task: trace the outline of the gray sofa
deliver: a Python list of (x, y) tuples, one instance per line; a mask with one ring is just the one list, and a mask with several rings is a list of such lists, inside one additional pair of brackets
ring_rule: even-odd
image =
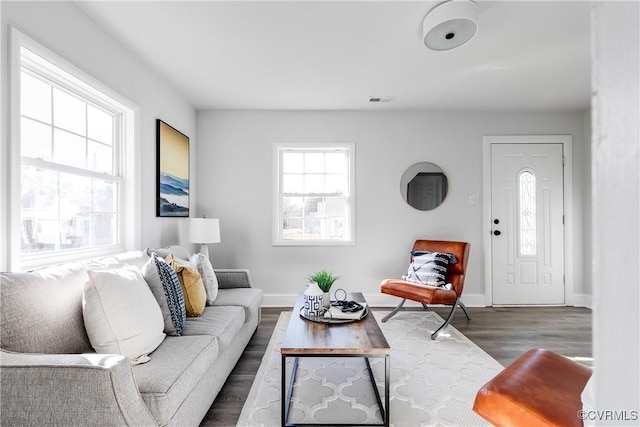
[[(259, 324), (263, 290), (253, 288), (247, 270), (216, 270), (220, 290), (213, 306), (207, 306), (201, 317), (187, 318), (183, 336), (167, 336), (157, 349), (151, 353), (149, 362), (132, 366), (129, 359), (122, 355), (96, 354), (92, 348), (84, 327), (82, 311), (83, 288), (88, 278), (87, 263), (70, 263), (29, 273), (0, 273), (0, 337), (1, 421), (3, 425), (107, 425), (162, 426), (166, 425), (195, 426), (201, 422)], [(106, 264), (113, 268), (129, 264), (141, 267), (150, 259), (145, 252), (135, 251), (109, 258)]]

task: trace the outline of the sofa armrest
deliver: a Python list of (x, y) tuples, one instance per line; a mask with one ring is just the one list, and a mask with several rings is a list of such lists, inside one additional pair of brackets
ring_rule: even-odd
[(153, 426), (157, 424), (144, 403), (136, 385), (129, 359), (121, 355), (101, 354), (29, 354), (8, 352), (3, 350), (0, 354), (0, 380), (2, 384), (0, 395), (0, 406), (3, 424), (12, 425), (54, 425), (77, 426), (85, 425), (89, 422), (96, 425), (138, 425)]
[(223, 289), (238, 288), (253, 288), (249, 272), (249, 271), (245, 269), (214, 269), (215, 273), (218, 280), (219, 288)]

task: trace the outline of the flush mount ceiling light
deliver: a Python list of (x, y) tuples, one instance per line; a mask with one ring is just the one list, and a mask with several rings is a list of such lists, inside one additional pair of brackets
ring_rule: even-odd
[(477, 32), (478, 27), (477, 20), (478, 13), (476, 4), (470, 0), (449, 0), (449, 1), (439, 4), (429, 11), (423, 22), (423, 36), (424, 44), (430, 49), (440, 51), (453, 49), (463, 45), (472, 39)]

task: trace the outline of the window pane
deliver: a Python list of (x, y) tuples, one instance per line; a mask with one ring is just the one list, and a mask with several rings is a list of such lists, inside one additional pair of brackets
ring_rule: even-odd
[(307, 193), (322, 193), (325, 191), (324, 182), (324, 175), (318, 174), (305, 174), (305, 182), (304, 191)]
[(323, 226), (326, 222), (320, 219), (305, 219), (303, 225), (304, 223), (304, 238), (309, 239), (319, 239), (323, 238), (322, 229), (323, 231)]
[(46, 83), (38, 79), (23, 71), (21, 74), (21, 86), (20, 88), (21, 94), (20, 98), (21, 106), (20, 105), (22, 115), (42, 121), (51, 124), (51, 87)]
[(54, 129), (54, 154), (53, 158), (56, 162), (67, 165), (82, 168), (86, 168), (86, 142), (85, 138), (76, 135), (59, 129)]
[(347, 200), (343, 197), (325, 197), (324, 200), (324, 212), (326, 216), (333, 217), (345, 217), (347, 212)]
[(118, 188), (117, 183), (98, 180), (93, 180), (92, 195), (92, 209), (94, 212), (109, 213), (113, 213), (117, 212)]
[(304, 157), (302, 153), (283, 152), (283, 162), (282, 169), (284, 173), (300, 173), (304, 172)]
[(325, 190), (327, 193), (342, 194), (347, 194), (347, 179), (346, 175), (336, 175), (330, 174), (325, 176), (325, 186), (326, 184)]
[(95, 106), (87, 105), (88, 135), (89, 138), (102, 142), (108, 145), (113, 145), (113, 116), (110, 114), (98, 109)]
[(46, 160), (50, 160), (52, 155), (51, 130), (52, 128), (48, 125), (43, 124), (27, 118), (21, 118), (21, 155), (32, 158), (41, 158)]
[(22, 252), (30, 253), (54, 250), (59, 246), (59, 232), (57, 186), (58, 178), (56, 172), (22, 166), (21, 171), (21, 207), (22, 227), (21, 231), (22, 239)]
[(91, 189), (91, 179), (62, 173), (60, 175), (60, 186), (59, 190), (61, 223), (62, 223), (61, 238), (61, 249), (76, 248), (89, 245), (90, 239)]
[(345, 153), (341, 152), (333, 153), (327, 153), (325, 159), (326, 163), (325, 166), (325, 170), (327, 173), (346, 174), (347, 170), (347, 157)]
[(323, 197), (306, 197), (304, 203), (304, 217), (316, 217), (320, 215), (324, 215), (323, 205), (322, 207)]
[(88, 141), (88, 169), (93, 171), (113, 174), (113, 152), (112, 147), (95, 141)]
[(311, 152), (309, 153), (305, 153), (304, 164), (304, 169), (306, 173), (324, 173), (324, 159), (325, 153), (319, 153)]
[(303, 197), (283, 197), (282, 202), (282, 212), (284, 218), (299, 218), (303, 216), (304, 201)]
[(347, 228), (346, 224), (346, 218), (332, 218), (327, 221), (327, 238), (332, 239), (341, 239), (345, 238)]
[(116, 222), (117, 218), (116, 214), (111, 214), (97, 213), (92, 216), (93, 231), (92, 236), (94, 246), (112, 245), (117, 243), (117, 238), (116, 234), (117, 226)]
[(523, 255), (536, 255), (537, 250), (536, 225), (536, 180), (534, 174), (528, 171), (526, 171), (520, 174), (519, 181), (520, 205), (520, 253)]
[(287, 194), (298, 193), (302, 193), (304, 190), (304, 176), (301, 174), (284, 174), (282, 180), (283, 178), (283, 193)]
[(299, 239), (303, 238), (302, 226), (303, 220), (300, 218), (283, 218), (283, 225), (282, 234), (283, 238), (288, 239)]
[(62, 128), (82, 135), (86, 135), (86, 103), (83, 101), (58, 89), (53, 88), (54, 104), (54, 126)]

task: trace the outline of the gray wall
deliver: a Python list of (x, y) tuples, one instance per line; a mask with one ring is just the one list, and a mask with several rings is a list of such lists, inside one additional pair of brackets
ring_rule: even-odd
[[(9, 135), (8, 130), (8, 72), (7, 43), (10, 24), (139, 106), (140, 124), (137, 135), (140, 146), (140, 167), (141, 185), (139, 190), (141, 205), (140, 217), (141, 233), (138, 245), (142, 247), (167, 245), (186, 241), (186, 219), (155, 218), (156, 164), (155, 118), (160, 118), (191, 137), (191, 147), (196, 146), (196, 113), (186, 100), (140, 59), (126, 50), (76, 6), (71, 2), (10, 2), (2, 1), (0, 5), (2, 12), (1, 36), (3, 48), (1, 53), (2, 101), (0, 116), (0, 134), (1, 138), (0, 157), (0, 187), (2, 207), (0, 214), (1, 235), (0, 244), (0, 270), (6, 270), (8, 253), (5, 236), (7, 228), (8, 158)], [(192, 160), (192, 181), (195, 176), (196, 163)], [(196, 150), (192, 150), (191, 155), (195, 159)], [(195, 200), (190, 201), (195, 207)]]
[[(470, 305), (484, 305), (484, 261), (482, 227), (482, 196), (478, 205), (468, 204), (469, 195), (482, 195), (482, 138), (486, 135), (517, 134), (573, 134), (574, 228), (574, 293), (584, 294), (583, 228), (584, 196), (584, 152), (589, 143), (585, 138), (584, 113), (521, 113), (366, 112), (202, 111), (198, 113), (198, 213), (220, 218), (222, 243), (210, 246), (214, 267), (249, 267), (256, 285), (265, 289), (267, 305), (281, 305), (291, 303), (295, 294), (304, 290), (306, 276), (315, 269), (328, 268), (342, 277), (336, 284), (347, 289), (364, 291), (371, 303), (389, 303), (378, 291), (382, 278), (398, 277), (406, 272), (409, 251), (415, 238), (463, 240), (470, 242), (472, 246), (463, 300)], [(304, 142), (335, 141), (356, 142), (356, 245), (344, 247), (274, 247), (271, 243), (273, 190), (272, 142)], [(409, 207), (400, 196), (400, 179), (406, 168), (419, 161), (437, 163), (449, 177), (449, 193), (443, 204), (433, 211), (422, 212)]]
[[(204, 213), (221, 218), (222, 243), (210, 246), (215, 266), (250, 268), (257, 284), (265, 289), (268, 304), (292, 303), (292, 296), (302, 290), (309, 272), (322, 267), (330, 268), (343, 277), (338, 285), (353, 290), (362, 290), (381, 303), (378, 287), (381, 278), (402, 276), (407, 266), (407, 253), (413, 240), (419, 237), (468, 240), (473, 245), (464, 300), (473, 305), (484, 304), (484, 261), (482, 227), (482, 138), (486, 135), (515, 134), (573, 134), (574, 196), (574, 293), (590, 295), (585, 275), (584, 248), (589, 242), (583, 238), (586, 182), (585, 117), (583, 113), (537, 113), (353, 112), (337, 111), (331, 112), (205, 111), (198, 113), (156, 73), (136, 56), (131, 54), (71, 2), (2, 2), (2, 39), (6, 40), (9, 25), (13, 25), (136, 104), (140, 107), (141, 185), (141, 247), (180, 243), (186, 245), (186, 219), (155, 218), (155, 118), (161, 118), (191, 137), (192, 175), (192, 208), (197, 216)], [(280, 141), (344, 141), (356, 143), (356, 245), (345, 247), (272, 247), (271, 242), (272, 182), (271, 144)], [(450, 193), (442, 206), (431, 212), (421, 212), (407, 206), (401, 197), (399, 180), (406, 168), (420, 160), (438, 163), (449, 176)], [(6, 97), (3, 95), (0, 163), (6, 172), (8, 143)], [(7, 94), (7, 51), (2, 50), (2, 93)], [(2, 205), (6, 206), (7, 182), (6, 173), (1, 173)], [(468, 205), (468, 195), (480, 195), (480, 205)], [(6, 247), (0, 244), (0, 268), (6, 263)], [(0, 224), (6, 231), (7, 210), (0, 211)]]

